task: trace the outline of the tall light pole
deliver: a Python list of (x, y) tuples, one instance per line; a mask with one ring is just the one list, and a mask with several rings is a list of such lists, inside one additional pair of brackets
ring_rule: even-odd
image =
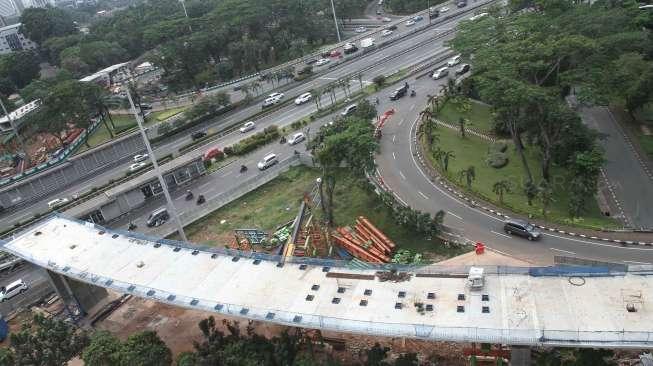
[(0, 105), (5, 116), (7, 116), (10, 125), (18, 140), (20, 146), (23, 151), (24, 155), (24, 159), (29, 162), (29, 155), (28, 155), (24, 140), (22, 138), (19, 133), (18, 127), (15, 123), (14, 119), (13, 118), (8, 112), (3, 102), (2, 103), (2, 99), (0, 96)]
[(130, 105), (137, 122), (138, 126), (140, 132), (147, 150), (149, 157), (152, 162), (154, 170), (167, 202), (168, 210), (172, 216), (177, 226), (177, 229), (183, 241), (187, 242), (188, 240), (185, 234), (183, 226), (167, 188), (166, 184), (161, 173), (159, 166), (148, 139), (143, 125), (142, 117), (139, 110), (137, 111), (131, 95), (131, 91), (127, 87), (127, 94)]
[(341, 42), (341, 38), (338, 25), (337, 20), (335, 9), (334, 2), (335, 1), (331, 0), (331, 4), (334, 21), (335, 26), (337, 34), (338, 41), (339, 43)]
[(185, 0), (180, 0), (183, 9), (185, 14), (186, 19), (189, 21), (189, 29), (192, 34), (192, 27), (190, 23), (187, 11), (185, 5)]

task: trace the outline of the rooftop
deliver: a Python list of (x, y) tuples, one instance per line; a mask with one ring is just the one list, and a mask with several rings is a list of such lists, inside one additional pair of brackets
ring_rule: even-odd
[[(20, 107), (17, 109), (9, 113), (9, 115), (13, 120), (18, 121), (24, 116), (36, 109), (41, 104), (41, 100), (37, 99)], [(9, 122), (9, 118), (5, 115), (0, 116), (0, 123), (5, 123)]]
[(93, 224), (74, 221), (60, 216), (52, 216), (3, 244), (5, 250), (48, 269), (85, 282), (179, 306), (290, 325), (379, 335), (441, 340), (485, 342), (495, 343), (625, 347), (653, 347), (651, 328), (653, 321), (653, 266), (635, 266), (627, 272), (612, 272), (604, 268), (556, 267), (523, 268), (483, 266), (485, 282), (482, 290), (471, 290), (466, 276), (470, 268), (433, 265), (410, 269), (411, 280), (400, 282), (381, 282), (375, 269), (351, 269), (336, 261), (294, 258), (278, 266), (278, 257), (220, 249), (205, 249), (177, 242), (144, 237), (136, 233), (115, 233)]
[(121, 63), (110, 66), (96, 72), (81, 79), (79, 80), (82, 82), (87, 82), (92, 81), (98, 78), (98, 77), (102, 77), (113, 72), (122, 68), (129, 64), (129, 62), (123, 62), (125, 63)]

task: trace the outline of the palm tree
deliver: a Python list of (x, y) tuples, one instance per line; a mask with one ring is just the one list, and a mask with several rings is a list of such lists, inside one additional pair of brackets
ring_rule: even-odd
[(454, 96), (458, 94), (457, 91), (457, 87), (455, 83), (455, 80), (450, 78), (449, 80), (448, 78), (447, 85), (443, 84), (440, 89), (440, 93), (444, 96), (445, 101)]
[(251, 100), (251, 93), (250, 95), (251, 89), (251, 85), (249, 84), (243, 84), (241, 87), (241, 93), (244, 93), (245, 95), (245, 99), (246, 103), (249, 103)]
[(254, 81), (251, 85), (252, 88), (256, 94), (256, 96), (258, 96), (262, 90), (262, 86), (258, 81)]
[(495, 182), (492, 189), (494, 193), (498, 195), (499, 197), (499, 202), (503, 204), (503, 197), (505, 193), (511, 193), (512, 189), (512, 185), (510, 181), (506, 180), (501, 180), (496, 182)]
[(434, 141), (433, 134), (433, 113), (427, 108), (420, 112), (420, 117), (423, 125), (425, 129), (426, 136), (429, 146), (432, 146)]
[(442, 156), (441, 154), (442, 164), (445, 171), (448, 171), (449, 161), (455, 158), (455, 155), (453, 151), (443, 151)]
[(363, 76), (362, 71), (360, 74), (359, 72), (356, 76), (359, 82), (360, 89), (362, 90), (363, 88)]
[(472, 184), (476, 177), (475, 173), (475, 169), (474, 166), (470, 166), (466, 169), (463, 169), (458, 173), (459, 179), (462, 182), (464, 178), (468, 190), (472, 190), (471, 189)]
[(459, 129), (462, 138), (466, 138), (466, 128), (469, 123), (469, 120), (465, 118), (461, 117), (460, 117), (458, 121)]

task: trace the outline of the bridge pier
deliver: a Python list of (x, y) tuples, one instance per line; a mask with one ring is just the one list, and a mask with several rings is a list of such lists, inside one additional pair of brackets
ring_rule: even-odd
[[(45, 270), (48, 279), (58, 295), (62, 300), (67, 311), (71, 317), (75, 318), (87, 315), (89, 310), (108, 295), (107, 289), (101, 287), (95, 286), (74, 280), (48, 270)], [(79, 309), (79, 314), (75, 313), (74, 309)]]

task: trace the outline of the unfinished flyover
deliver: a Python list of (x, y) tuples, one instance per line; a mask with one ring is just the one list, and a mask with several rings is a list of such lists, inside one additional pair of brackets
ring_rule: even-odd
[(467, 276), (468, 268), (454, 268), (435, 265), (400, 269), (409, 273), (411, 278), (396, 282), (380, 280), (377, 273), (381, 268), (355, 269), (346, 267), (345, 262), (306, 258), (292, 258), (281, 263), (282, 258), (265, 254), (214, 248), (203, 248), (169, 240), (150, 238), (132, 232), (115, 232), (96, 225), (59, 216), (51, 216), (2, 244), (2, 249), (44, 268), (49, 274), (56, 289), (75, 298), (79, 284), (91, 288), (100, 287), (182, 307), (292, 326), (384, 336), (468, 342), (500, 343), (514, 345), (542, 345), (621, 348), (653, 348), (653, 266), (633, 266), (616, 270), (602, 267), (546, 267), (530, 268), (484, 267), (484, 282), (481, 288), (470, 288)]

